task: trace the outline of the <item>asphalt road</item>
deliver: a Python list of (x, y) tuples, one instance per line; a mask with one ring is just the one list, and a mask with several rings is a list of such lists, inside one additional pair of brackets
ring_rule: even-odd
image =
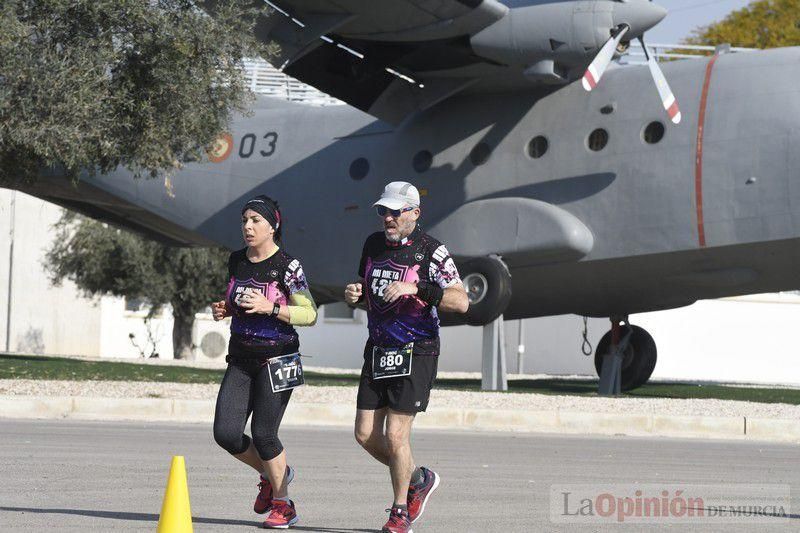
[[(654, 485), (693, 484), (781, 484), (800, 494), (800, 450), (796, 446), (737, 442), (638, 438), (418, 431), (413, 438), (416, 458), (442, 475), (442, 485), (430, 502), (424, 517), (413, 527), (416, 532), (641, 531), (685, 531), (689, 523), (665, 525), (664, 521), (647, 524), (572, 524), (551, 520), (551, 489), (574, 484)], [(209, 426), (107, 422), (0, 420), (0, 531), (112, 531), (155, 530), (172, 455), (185, 455), (195, 531), (253, 531), (260, 523), (251, 506), (256, 493), (257, 475), (219, 449), (213, 441)], [(392, 498), (387, 471), (358, 448), (348, 428), (285, 428), (280, 434), (298, 474), (290, 489), (300, 516), (297, 530), (322, 532), (379, 531)], [(757, 525), (744, 519), (693, 527), (693, 531), (800, 531), (800, 499), (796, 495), (787, 519), (768, 518)]]

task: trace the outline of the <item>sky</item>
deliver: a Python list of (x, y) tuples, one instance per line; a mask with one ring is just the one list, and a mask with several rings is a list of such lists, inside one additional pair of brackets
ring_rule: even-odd
[(669, 13), (661, 23), (646, 33), (647, 43), (670, 44), (676, 44), (685, 38), (690, 36), (693, 29), (721, 20), (730, 12), (747, 6), (752, 0), (654, 0), (655, 3), (667, 9)]

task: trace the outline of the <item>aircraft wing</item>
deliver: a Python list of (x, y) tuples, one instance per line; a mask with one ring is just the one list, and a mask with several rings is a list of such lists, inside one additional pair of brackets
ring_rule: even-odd
[(273, 0), (266, 2), (277, 11), (257, 28), (259, 38), (280, 44), (280, 53), (269, 59), (272, 64), (287, 74), (376, 117), (395, 124), (414, 111), (427, 108), (472, 84), (479, 78), (466, 75), (441, 75), (446, 71), (470, 72), (470, 67), (492, 61), (474, 55), (468, 38), (505, 16), (509, 9), (496, 0)]

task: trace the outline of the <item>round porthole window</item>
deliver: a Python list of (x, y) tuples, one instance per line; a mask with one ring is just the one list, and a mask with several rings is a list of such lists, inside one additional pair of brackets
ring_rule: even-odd
[(665, 134), (665, 128), (664, 124), (658, 121), (654, 121), (647, 125), (643, 133), (643, 138), (646, 143), (651, 144), (655, 144), (661, 141)]
[(592, 132), (589, 136), (588, 141), (588, 145), (589, 149), (596, 152), (600, 151), (605, 148), (607, 144), (609, 139), (609, 135), (607, 131), (601, 128), (598, 128)]
[(427, 150), (422, 150), (415, 155), (412, 162), (414, 170), (419, 173), (423, 173), (430, 169), (432, 165), (433, 161), (433, 156), (431, 152)]
[(470, 153), (470, 160), (474, 166), (478, 166), (484, 164), (489, 160), (491, 153), (491, 149), (488, 144), (484, 143), (480, 143), (474, 147)]
[(528, 153), (529, 157), (536, 159), (540, 158), (547, 152), (549, 145), (547, 138), (543, 136), (537, 136), (530, 141), (528, 145)]
[(369, 161), (365, 158), (358, 158), (351, 163), (349, 173), (350, 171), (350, 177), (355, 180), (359, 180), (363, 179), (368, 175), (370, 168)]

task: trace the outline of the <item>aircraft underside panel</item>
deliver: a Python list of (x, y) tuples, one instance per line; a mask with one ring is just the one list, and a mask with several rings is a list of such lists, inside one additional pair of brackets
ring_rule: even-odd
[(393, 123), (398, 123), (411, 113), (430, 106), (474, 82), (470, 77), (458, 76), (454, 79), (440, 80), (421, 75), (426, 72), (454, 69), (482, 63), (469, 47), (468, 37), (500, 19), (508, 12), (508, 8), (495, 0), (441, 0), (435, 3), (416, 0), (275, 0), (271, 2), (278, 10), (256, 29), (261, 40), (280, 44), (280, 51), (267, 59), (287, 74), (378, 118)]
[(669, 309), (689, 305), (698, 300), (768, 292), (776, 292), (800, 288), (800, 238), (791, 239), (605, 260), (530, 266), (511, 268), (514, 296), (504, 316), (509, 319), (566, 314), (606, 317)]
[[(497, 254), (509, 265), (572, 261), (585, 257), (592, 249), (594, 242), (592, 233), (580, 220), (568, 212), (553, 205), (534, 199), (512, 197), (473, 201), (462, 206), (430, 228), (430, 233), (446, 243), (462, 257), (478, 257)], [(476, 224), (475, 221), (491, 221), (491, 224)]]

